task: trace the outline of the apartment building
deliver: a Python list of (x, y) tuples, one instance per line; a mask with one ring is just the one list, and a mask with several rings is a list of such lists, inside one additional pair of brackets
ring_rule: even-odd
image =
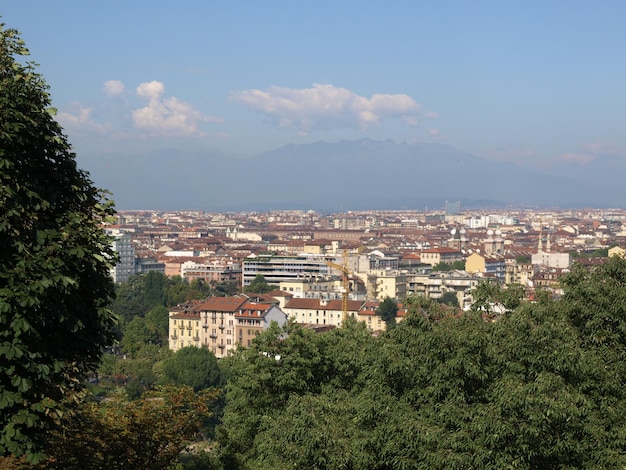
[(367, 277), (368, 298), (382, 300), (387, 297), (399, 299), (404, 299), (407, 294), (407, 272), (395, 270), (369, 270)]
[[(293, 298), (285, 305), (284, 310), (288, 317), (297, 323), (306, 324), (331, 325), (337, 327), (341, 326), (343, 317), (342, 300), (328, 300), (309, 298)], [(348, 309), (347, 314), (352, 317), (356, 317), (360, 308), (363, 304), (363, 301), (353, 300), (348, 300)]]
[(176, 308), (170, 311), (169, 322), (169, 349), (175, 352), (182, 348), (191, 346), (200, 347), (200, 317), (199, 313), (180, 308)]
[(225, 263), (221, 262), (204, 260), (200, 261), (192, 260), (187, 260), (182, 263), (180, 267), (180, 274), (182, 278), (189, 281), (198, 280), (202, 280), (207, 283), (214, 282), (220, 283), (232, 281), (241, 283), (241, 266), (237, 263), (227, 262)]
[(458, 261), (463, 261), (463, 255), (461, 251), (453, 248), (442, 247), (438, 247), (425, 250), (420, 253), (420, 259), (421, 263), (428, 264), (432, 266), (442, 263), (451, 264)]
[(467, 257), (465, 265), (465, 271), (472, 274), (478, 274), (482, 276), (496, 278), (500, 283), (505, 283), (506, 264), (505, 257), (494, 255), (493, 256), (483, 255), (479, 253), (473, 253)]
[(287, 314), (274, 304), (269, 304), (248, 302), (240, 307), (239, 311), (235, 315), (236, 335), (237, 345), (250, 346), (253, 339), (263, 331), (270, 327), (272, 322), (276, 322), (281, 327), (287, 322)]
[(234, 350), (236, 346), (236, 320), (235, 316), (239, 311), (242, 306), (248, 302), (247, 297), (210, 297), (194, 308), (194, 312), (198, 312), (200, 317), (201, 329), (200, 338), (202, 346), (207, 348), (213, 352), (217, 358), (226, 357), (230, 351)]

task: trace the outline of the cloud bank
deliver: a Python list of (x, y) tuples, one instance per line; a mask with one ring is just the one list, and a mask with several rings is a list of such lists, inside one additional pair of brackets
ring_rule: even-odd
[(135, 128), (161, 134), (170, 134), (186, 136), (205, 135), (199, 129), (199, 124), (203, 122), (223, 122), (220, 118), (204, 115), (195, 109), (188, 103), (182, 101), (175, 97), (165, 98), (164, 94), (165, 88), (163, 83), (155, 81), (141, 83), (136, 89), (136, 94), (148, 102), (146, 106), (137, 109), (132, 112), (132, 118)]
[(121, 81), (117, 80), (110, 80), (105, 82), (103, 86), (103, 91), (107, 97), (112, 97), (117, 96), (123, 94), (125, 87)]
[(311, 88), (301, 89), (293, 89), (274, 86), (265, 91), (254, 89), (231, 92), (231, 99), (239, 102), (251, 109), (262, 113), (271, 118), (279, 127), (295, 129), (301, 133), (305, 134), (312, 130), (342, 127), (358, 127), (363, 131), (380, 124), (384, 118), (400, 118), (408, 125), (417, 127), (423, 118), (436, 118), (436, 113), (422, 111), (422, 107), (410, 96), (403, 94), (374, 94), (369, 98), (357, 94), (347, 89), (328, 84), (314, 84)]

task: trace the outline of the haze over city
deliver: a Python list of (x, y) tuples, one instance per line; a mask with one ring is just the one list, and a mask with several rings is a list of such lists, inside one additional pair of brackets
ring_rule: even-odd
[[(167, 192), (170, 207), (228, 208), (207, 200), (216, 193), (191, 192), (172, 201), (177, 188), (200, 185), (198, 170), (212, 173), (203, 179), (222, 192), (236, 182), (231, 173), (256, 168), (257, 175), (282, 181), (309, 171), (306, 165), (321, 142), (377, 145), (394, 142), (393, 163), (404, 157), (406, 166), (393, 171), (365, 161), (360, 171), (361, 182), (409, 170), (422, 179), (433, 179), (419, 170), (443, 148), (448, 161), (459, 161), (469, 167), (488, 168), (489, 162), (504, 166), (492, 168), (494, 177), (524, 173), (527, 192), (536, 196), (525, 201), (494, 189), (492, 193), (472, 195), (472, 188), (478, 185), (455, 183), (456, 190), (414, 197), (416, 206), (431, 197), (537, 204), (554, 184), (553, 193), (562, 197), (545, 199), (546, 204), (590, 204), (621, 206), (626, 199), (618, 179), (625, 169), (626, 137), (621, 124), (626, 120), (626, 67), (618, 51), (625, 42), (623, 2), (108, 2), (105, 5), (71, 1), (56, 4), (20, 0), (4, 6), (1, 21), (21, 32), (40, 71), (48, 82), (58, 117), (75, 148), (79, 165), (90, 172), (96, 185), (108, 188), (121, 208), (161, 207), (168, 204), (158, 196)], [(318, 208), (349, 208), (358, 205), (349, 199), (339, 201), (338, 207), (329, 207), (329, 202), (277, 191), (265, 200), (258, 193), (233, 190), (238, 208), (260, 202), (268, 206), (289, 202)], [(321, 190), (337, 189), (337, 181), (348, 180), (360, 156), (332, 149), (341, 176), (318, 184)], [(264, 162), (282, 165), (259, 175)], [(370, 152), (370, 158), (384, 163), (386, 153)], [(401, 205), (406, 193), (398, 193), (391, 205)], [(361, 205), (372, 208), (380, 193)], [(151, 193), (156, 181), (171, 182)], [(397, 147), (412, 149), (399, 158)], [(334, 171), (329, 161), (323, 164), (329, 173)]]

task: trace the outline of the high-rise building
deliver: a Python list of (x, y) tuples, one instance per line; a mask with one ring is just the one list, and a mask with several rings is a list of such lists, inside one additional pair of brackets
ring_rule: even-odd
[(130, 277), (136, 273), (135, 258), (135, 251), (132, 243), (130, 234), (117, 231), (108, 231), (109, 235), (113, 236), (112, 245), (113, 248), (118, 254), (119, 259), (117, 264), (111, 268), (111, 275), (115, 283), (119, 283), (128, 281)]

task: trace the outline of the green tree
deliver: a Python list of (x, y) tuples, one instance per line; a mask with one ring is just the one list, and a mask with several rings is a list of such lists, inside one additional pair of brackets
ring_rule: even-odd
[(185, 385), (190, 386), (197, 391), (218, 385), (220, 381), (220, 371), (215, 355), (207, 349), (192, 346), (181, 348), (163, 362), (162, 366), (163, 382), (179, 386)]
[(114, 292), (109, 272), (114, 257), (109, 239), (100, 227), (113, 215), (112, 206), (92, 183), (87, 174), (77, 168), (75, 156), (60, 126), (54, 119), (47, 85), (32, 62), (23, 63), (18, 60), (29, 54), (17, 31), (0, 26), (0, 208), (0, 356), (0, 454), (26, 455), (31, 462), (40, 459), (47, 428), (57, 425), (66, 406), (80, 399), (81, 381), (86, 371), (96, 369), (104, 347), (114, 340), (114, 317), (106, 308)]
[(442, 262), (437, 264), (433, 266), (432, 270), (435, 271), (443, 271), (460, 270), (464, 270), (465, 268), (465, 262), (463, 261), (456, 261), (452, 263), (448, 263)]
[(128, 324), (123, 327), (121, 343), (123, 352), (127, 353), (132, 357), (146, 344), (159, 342), (160, 338), (157, 333), (153, 333), (148, 327), (144, 318), (138, 317), (134, 317)]
[(381, 316), (386, 325), (387, 329), (392, 328), (396, 323), (396, 318), (398, 310), (397, 302), (393, 299), (387, 296), (383, 301), (381, 301), (377, 309), (377, 314)]
[(163, 305), (164, 292), (167, 278), (164, 274), (156, 271), (151, 271), (141, 276), (141, 281), (143, 285), (143, 291), (144, 301), (147, 307), (150, 308)]
[(82, 406), (61, 432), (54, 432), (50, 438), (52, 446), (51, 457), (40, 467), (48, 469), (162, 469), (171, 468), (177, 462), (182, 451), (193, 442), (210, 413), (209, 407), (219, 392), (215, 390), (206, 390), (198, 394), (189, 387), (176, 387), (168, 386), (149, 392), (142, 399), (129, 402), (117, 397), (110, 401), (101, 403), (90, 403)]
[(145, 317), (145, 325), (153, 337), (158, 340), (159, 345), (168, 345), (168, 340), (167, 340), (169, 328), (169, 313), (166, 307), (158, 306), (150, 310)]
[(443, 294), (439, 299), (437, 299), (438, 302), (452, 307), (459, 307), (459, 304), (457, 294), (454, 292), (448, 291)]
[(265, 279), (261, 274), (258, 274), (250, 283), (244, 290), (247, 293), (264, 294), (272, 291), (275, 287), (268, 284)]

